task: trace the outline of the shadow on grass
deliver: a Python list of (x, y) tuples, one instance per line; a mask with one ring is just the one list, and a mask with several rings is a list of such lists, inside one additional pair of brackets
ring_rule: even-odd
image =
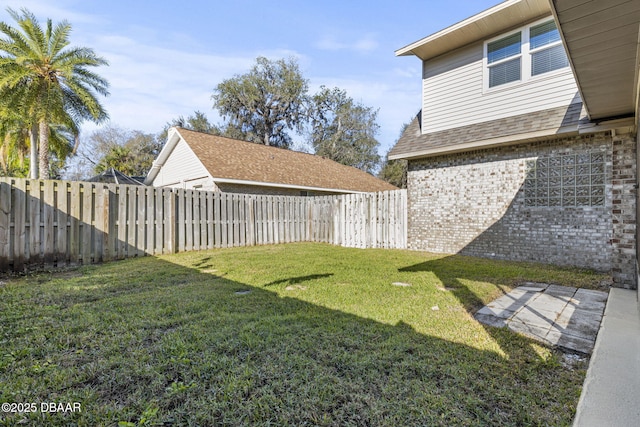
[[(495, 282), (495, 276), (497, 276), (487, 269), (479, 268), (479, 264), (473, 264), (474, 258), (458, 255), (452, 255), (427, 261), (399, 269), (400, 272), (430, 272), (434, 274), (443, 285), (446, 288), (453, 294), (467, 311), (472, 314), (485, 305), (482, 299), (459, 279), (474, 281), (491, 282)], [(495, 284), (494, 287), (503, 294), (507, 293), (506, 289), (511, 283)], [(480, 259), (480, 262), (487, 265), (487, 268), (491, 267), (489, 263)]]
[[(494, 283), (496, 274), (492, 276), (491, 271), (478, 267), (473, 258), (460, 255), (453, 255), (433, 260), (398, 269), (402, 272), (430, 272), (436, 275), (445, 288), (451, 292), (470, 315), (472, 316), (485, 305), (485, 301), (470, 288), (463, 281), (488, 282)], [(514, 349), (512, 335), (516, 333), (502, 328), (498, 328), (479, 323), (507, 355), (511, 356)], [(493, 284), (498, 292), (495, 298), (507, 294), (513, 283)], [(519, 354), (526, 353), (528, 358), (535, 358), (537, 354), (530, 345), (524, 345), (516, 349)], [(487, 262), (475, 260), (488, 266), (492, 265)], [(514, 306), (519, 306), (520, 302), (516, 299)]]
[(273, 281), (264, 285), (265, 287), (269, 287), (278, 285), (283, 284), (294, 285), (309, 281), (317, 280), (318, 279), (325, 278), (333, 276), (333, 273), (326, 273), (324, 274), (317, 274), (302, 276), (294, 277)]
[[(520, 354), (506, 343), (508, 357), (418, 333), (408, 324), (389, 325), (286, 297), (260, 288), (150, 257), (85, 268), (83, 275), (1, 288), (0, 312), (11, 313), (11, 329), (2, 329), (3, 355), (0, 366), (0, 402), (81, 402), (83, 412), (59, 413), (2, 414), (0, 425), (35, 422), (51, 425), (116, 425), (121, 421), (136, 423), (144, 419), (159, 425), (493, 425), (570, 424), (582, 376), (531, 354)], [(429, 262), (411, 268), (439, 273), (445, 264)], [(331, 272), (288, 279), (300, 281), (329, 276)], [(464, 297), (465, 308), (478, 302)], [(236, 295), (238, 289), (251, 289), (250, 293)], [(462, 283), (442, 282), (463, 289)], [(549, 390), (562, 390), (550, 399)]]

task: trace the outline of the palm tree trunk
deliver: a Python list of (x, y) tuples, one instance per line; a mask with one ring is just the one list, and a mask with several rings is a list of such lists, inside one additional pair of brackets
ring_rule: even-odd
[(44, 120), (39, 123), (39, 137), (40, 141), (39, 154), (39, 165), (40, 179), (49, 179), (49, 127), (47, 122)]
[(30, 130), (29, 134), (30, 138), (30, 172), (29, 177), (32, 179), (38, 179), (38, 161), (39, 163), (38, 154), (38, 125), (35, 123), (33, 123)]

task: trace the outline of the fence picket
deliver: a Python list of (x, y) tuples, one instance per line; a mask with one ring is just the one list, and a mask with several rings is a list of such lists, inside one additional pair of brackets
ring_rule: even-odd
[(117, 236), (114, 255), (112, 256), (116, 259), (122, 259), (126, 257), (127, 229), (127, 206), (129, 186), (115, 186), (116, 191), (115, 195), (117, 202), (117, 213), (116, 217), (117, 225)]
[(69, 249), (69, 260), (70, 264), (74, 265), (78, 264), (80, 255), (80, 241), (81, 237), (80, 233), (81, 213), (81, 198), (82, 200), (81, 185), (79, 182), (70, 182), (70, 199), (69, 206), (70, 206), (68, 243)]
[(222, 243), (222, 239), (221, 210), (221, 193), (214, 193), (214, 224), (215, 228), (214, 235), (214, 246), (217, 248), (221, 247)]
[(92, 225), (92, 217), (94, 204), (93, 191), (93, 184), (84, 182), (82, 190), (81, 222), (81, 258), (82, 264), (90, 264), (92, 261)]
[(103, 262), (104, 249), (106, 242), (104, 230), (103, 226), (106, 221), (105, 217), (105, 213), (108, 212), (108, 201), (105, 207), (105, 198), (103, 184), (98, 183), (95, 187), (94, 192), (95, 201), (94, 208), (94, 219), (93, 223), (94, 233), (94, 258), (95, 262)]

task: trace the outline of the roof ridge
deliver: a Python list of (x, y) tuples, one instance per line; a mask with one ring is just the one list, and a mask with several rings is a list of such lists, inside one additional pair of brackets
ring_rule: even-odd
[[(182, 128), (175, 126), (180, 131), (184, 130), (190, 132), (199, 134), (210, 137), (219, 138), (231, 141), (243, 143), (248, 144), (252, 144), (253, 146), (264, 147), (264, 149), (274, 149), (288, 152), (301, 154), (315, 157), (316, 158), (320, 158), (336, 162), (335, 161), (325, 156), (317, 155), (317, 154), (294, 150), (289, 148), (280, 147), (253, 142), (219, 135)], [(354, 166), (342, 165), (345, 166), (352, 167)]]

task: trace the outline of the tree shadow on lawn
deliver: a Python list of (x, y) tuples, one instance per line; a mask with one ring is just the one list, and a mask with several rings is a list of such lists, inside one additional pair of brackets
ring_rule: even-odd
[[(523, 350), (529, 341), (523, 338), (501, 339), (501, 330), (492, 333), (509, 357), (418, 333), (403, 321), (393, 326), (290, 298), (256, 287), (150, 257), (87, 267), (83, 276), (33, 283), (2, 290), (1, 312), (24, 310), (31, 318), (12, 317), (12, 329), (4, 332), (5, 354), (13, 355), (0, 366), (0, 399), (4, 402), (82, 402), (82, 413), (59, 413), (3, 414), (0, 425), (14, 425), (22, 419), (52, 425), (114, 425), (120, 421), (139, 422), (142, 416), (165, 425), (489, 425), (571, 424), (584, 373), (565, 369), (556, 362)], [(98, 288), (102, 276), (113, 282)], [(418, 267), (439, 270), (434, 263)], [(151, 273), (165, 280), (148, 280)], [(311, 276), (326, 277), (329, 272)], [(49, 295), (43, 305), (42, 294)], [(250, 293), (235, 293), (246, 288)]]
[(325, 278), (333, 276), (333, 273), (325, 273), (323, 274), (317, 274), (302, 276), (293, 277), (279, 280), (273, 281), (264, 285), (264, 287), (269, 287), (278, 285), (286, 283), (289, 285), (294, 285), (323, 278)]

